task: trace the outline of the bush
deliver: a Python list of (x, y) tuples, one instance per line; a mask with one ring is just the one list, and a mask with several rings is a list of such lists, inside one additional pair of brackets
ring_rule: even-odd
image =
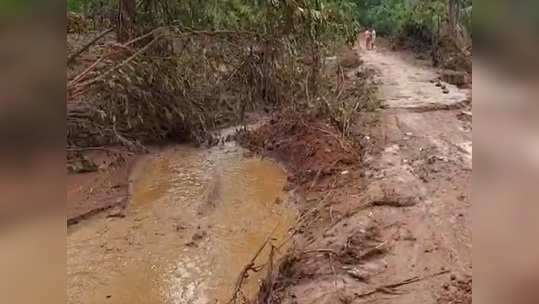
[(78, 13), (82, 11), (83, 5), (82, 0), (67, 0), (67, 11), (70, 12), (76, 12)]

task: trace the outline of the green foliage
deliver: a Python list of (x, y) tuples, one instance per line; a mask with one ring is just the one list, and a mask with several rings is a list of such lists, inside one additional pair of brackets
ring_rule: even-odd
[(361, 25), (369, 27), (374, 27), (377, 31), (379, 33), (383, 35), (389, 35), (396, 34), (403, 23), (404, 16), (407, 12), (404, 1), (400, 0), (366, 0), (364, 1), (356, 0), (357, 10), (353, 13)]
[(461, 22), (469, 33), (471, 34), (472, 32), (472, 15), (473, 9), (472, 11), (472, 6), (471, 4), (467, 6), (466, 6), (462, 9), (461, 16)]
[(67, 0), (67, 11), (70, 12), (81, 12), (83, 8), (83, 0)]
[[(196, 29), (225, 30), (247, 30), (259, 32), (273, 31), (266, 22), (270, 10), (283, 12), (282, 16), (272, 16), (277, 21), (282, 22), (281, 26), (289, 27), (290, 31), (297, 30), (297, 26), (303, 22), (311, 20), (313, 28), (317, 25), (323, 39), (343, 38), (349, 40), (357, 34), (360, 26), (373, 26), (379, 34), (389, 36), (408, 35), (418, 39), (430, 41), (439, 29), (439, 25), (447, 16), (447, 0), (280, 0), (207, 0), (191, 1), (169, 0), (137, 0), (137, 17), (139, 24), (151, 27), (163, 25), (180, 25)], [(90, 14), (105, 7), (116, 8), (117, 0), (67, 0), (68, 11), (84, 12)], [(471, 0), (456, 0), (461, 10), (461, 22), (471, 33)]]
[[(191, 1), (169, 0), (137, 0), (137, 25), (148, 28), (166, 25), (177, 25), (194, 29), (215, 30), (242, 30), (260, 33), (278, 32), (296, 32), (304, 25), (308, 23), (311, 30), (317, 30), (323, 38), (328, 39), (353, 37), (357, 22), (353, 16), (353, 12), (357, 10), (356, 2), (349, 0), (250, 0), (203, 0)], [(108, 15), (109, 19), (112, 15), (104, 13), (117, 10), (117, 0), (67, 0), (67, 11), (82, 13), (89, 17)]]
[[(267, 27), (265, 21), (270, 18), (277, 22), (283, 22), (279, 25), (290, 26), (289, 30), (293, 31), (303, 21), (311, 20), (316, 22), (336, 25), (336, 30), (344, 30), (344, 24), (353, 22), (351, 16), (353, 2), (333, 0), (306, 0), (296, 1), (274, 0), (216, 0), (194, 1), (162, 0), (144, 0), (139, 7), (139, 14), (144, 22), (151, 22), (161, 25), (180, 25), (192, 28), (202, 28), (216, 30), (236, 30), (240, 29), (261, 32), (268, 32), (274, 30)], [(282, 15), (278, 16), (272, 13), (280, 11)]]
[[(459, 24), (449, 27), (452, 28), (459, 26), (465, 29), (467, 34), (471, 34), (472, 30), (472, 0), (357, 0), (345, 0), (353, 3), (355, 7), (353, 14), (358, 23), (365, 27), (374, 27), (379, 34), (387, 36), (400, 38), (402, 42), (408, 41), (412, 42), (417, 47), (422, 48), (431, 46), (448, 28), (446, 25), (451, 21), (455, 21)], [(450, 11), (454, 13), (453, 18), (449, 18)], [(455, 8), (450, 10), (449, 3), (454, 4), (450, 7)]]
[(442, 17), (445, 13), (445, 1), (441, 0), (419, 0), (415, 1), (397, 0), (355, 0), (357, 8), (354, 15), (362, 25), (374, 27), (379, 34), (393, 36), (398, 35), (403, 33), (417, 35), (427, 39), (438, 30), (438, 25)]

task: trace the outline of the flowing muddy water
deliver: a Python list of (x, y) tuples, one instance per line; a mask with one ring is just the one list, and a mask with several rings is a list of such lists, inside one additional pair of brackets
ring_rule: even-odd
[[(232, 295), (237, 277), (271, 233), (277, 243), (287, 237), (288, 231), (295, 220), (295, 212), (288, 206), (283, 188), (286, 182), (286, 173), (278, 164), (270, 160), (243, 157), (245, 150), (232, 144), (205, 150), (182, 146), (168, 149), (149, 157), (140, 167), (132, 184), (132, 200), (123, 217), (105, 217), (95, 218), (69, 228), (68, 235), (68, 303), (94, 304), (103, 303), (128, 304), (193, 303), (226, 303)], [(250, 275), (245, 291), (248, 296), (255, 296), (263, 272)], [(258, 262), (263, 264), (269, 253), (264, 252)]]

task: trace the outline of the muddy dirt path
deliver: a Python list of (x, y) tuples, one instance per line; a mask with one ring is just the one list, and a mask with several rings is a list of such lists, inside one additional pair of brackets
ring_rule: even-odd
[[(125, 304), (216, 303), (226, 303), (232, 295), (237, 277), (243, 268), (271, 234), (275, 242), (283, 241), (296, 217), (293, 207), (288, 206), (287, 195), (282, 190), (286, 182), (286, 173), (281, 166), (271, 160), (245, 157), (246, 151), (231, 143), (206, 150), (183, 146), (173, 147), (147, 157), (135, 170), (133, 176), (131, 201), (125, 210), (114, 213), (103, 214), (69, 227), (67, 253), (68, 257), (67, 274), (68, 303), (94, 304), (109, 303)], [(260, 272), (251, 275), (243, 290), (250, 298), (258, 291), (259, 280), (264, 274)], [(256, 261), (257, 265), (265, 262), (269, 253), (264, 251)]]
[(379, 83), (379, 98), (384, 109), (381, 113), (379, 134), (381, 151), (380, 155), (368, 157), (366, 162), (370, 168), (366, 175), (370, 182), (367, 192), (372, 196), (380, 196), (386, 200), (397, 200), (401, 208), (391, 206), (372, 210), (371, 217), (386, 228), (384, 234), (393, 239), (391, 251), (384, 257), (385, 271), (373, 278), (373, 282), (389, 282), (415, 276), (424, 276), (437, 271), (450, 271), (451, 275), (445, 278), (425, 280), (410, 288), (396, 299), (384, 299), (387, 295), (377, 297), (376, 303), (458, 303), (471, 301), (471, 290), (466, 290), (472, 270), (471, 200), (472, 142), (471, 118), (463, 114), (463, 108), (469, 106), (470, 91), (445, 83), (439, 88), (433, 80), (437, 78), (436, 71), (423, 62), (418, 61), (409, 54), (393, 52), (385, 50), (368, 51), (362, 50), (361, 55), (367, 65), (374, 69)]
[[(274, 302), (291, 304), (306, 303), (357, 303), (442, 304), (471, 303), (472, 242), (471, 227), (471, 209), (472, 133), (471, 118), (461, 112), (469, 112), (471, 106), (467, 101), (470, 92), (445, 83), (436, 87), (436, 71), (408, 54), (381, 50), (359, 52), (367, 68), (375, 71), (381, 110), (376, 113), (365, 113), (366, 118), (354, 131), (363, 143), (362, 161), (316, 182), (304, 189), (305, 199), (302, 205), (308, 221), (308, 227), (295, 238), (294, 247), (289, 258), (281, 269), (274, 292)], [(310, 148), (323, 150), (327, 141), (315, 140), (304, 144)], [(360, 72), (351, 70), (348, 74), (351, 79)]]

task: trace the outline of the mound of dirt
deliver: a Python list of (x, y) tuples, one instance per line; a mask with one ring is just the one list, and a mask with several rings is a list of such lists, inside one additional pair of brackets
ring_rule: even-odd
[(298, 185), (302, 185), (319, 178), (337, 173), (342, 174), (347, 167), (358, 162), (359, 158), (358, 149), (344, 140), (335, 128), (315, 118), (303, 120), (295, 115), (280, 114), (270, 120), (270, 122), (255, 131), (242, 134), (239, 139), (241, 143), (253, 150), (262, 154), (266, 154), (286, 164), (291, 173), (289, 181)]

